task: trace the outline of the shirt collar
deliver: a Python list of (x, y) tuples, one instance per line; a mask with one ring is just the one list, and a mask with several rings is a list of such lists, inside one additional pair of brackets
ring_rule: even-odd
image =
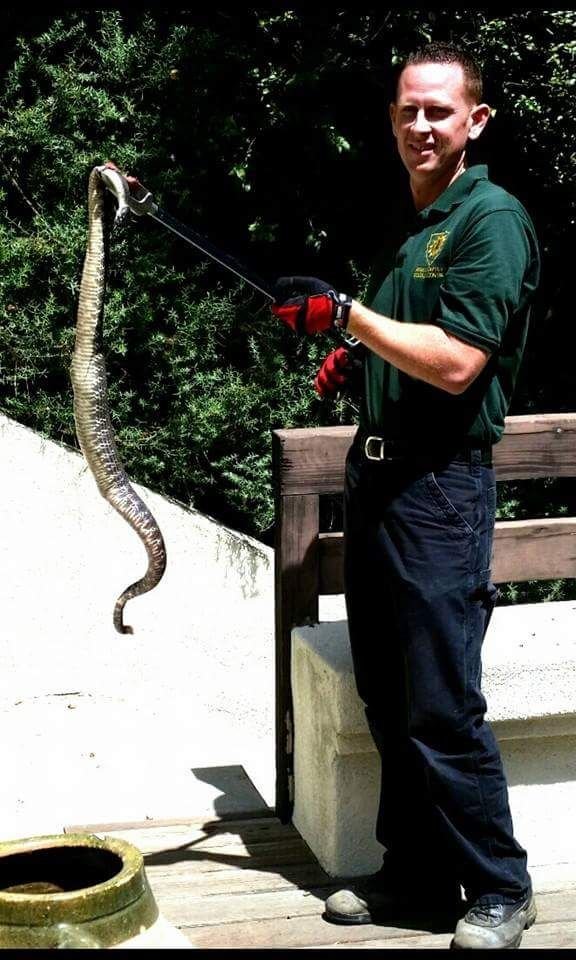
[(463, 202), (470, 193), (478, 180), (488, 179), (488, 165), (478, 164), (469, 168), (444, 190), (436, 200), (418, 213), (418, 218), (426, 219), (434, 212), (448, 213), (454, 207)]

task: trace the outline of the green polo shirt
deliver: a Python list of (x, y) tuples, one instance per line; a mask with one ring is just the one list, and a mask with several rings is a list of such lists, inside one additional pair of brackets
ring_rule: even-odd
[(506, 191), (489, 181), (487, 166), (479, 165), (469, 168), (430, 205), (416, 215), (390, 271), (377, 290), (370, 306), (378, 313), (402, 322), (436, 324), (451, 334), (490, 353), (486, 367), (463, 394), (454, 395), (403, 373), (370, 351), (365, 362), (365, 394), (360, 414), (360, 428), (412, 446), (488, 445), (500, 439), (526, 341), (530, 311), (539, 276), (539, 252), (534, 227), (523, 205)]

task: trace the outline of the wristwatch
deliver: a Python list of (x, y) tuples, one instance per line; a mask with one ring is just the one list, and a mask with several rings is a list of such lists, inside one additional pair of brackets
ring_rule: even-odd
[(339, 293), (336, 294), (337, 300), (336, 310), (334, 319), (334, 323), (337, 328), (343, 331), (346, 331), (352, 302), (352, 298), (347, 294)]

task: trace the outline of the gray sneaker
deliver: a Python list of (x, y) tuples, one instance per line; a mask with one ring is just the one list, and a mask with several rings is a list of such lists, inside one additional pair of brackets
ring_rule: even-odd
[(326, 900), (324, 918), (329, 921), (341, 924), (366, 924), (375, 922), (381, 917), (392, 910), (433, 908), (451, 911), (457, 910), (461, 901), (460, 888), (455, 884), (446, 893), (442, 889), (430, 890), (417, 897), (414, 890), (409, 890), (403, 885), (392, 885), (388, 878), (384, 879), (382, 873), (377, 873), (371, 876), (355, 881), (348, 886), (335, 892)]
[(523, 932), (535, 922), (537, 914), (536, 904), (533, 895), (531, 894), (517, 903), (479, 904), (471, 907), (458, 923), (451, 946), (454, 949), (503, 949), (518, 948), (522, 939)]

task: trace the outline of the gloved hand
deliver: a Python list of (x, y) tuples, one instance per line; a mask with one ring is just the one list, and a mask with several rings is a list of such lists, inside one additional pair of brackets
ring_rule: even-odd
[(298, 334), (314, 334), (327, 331), (335, 325), (345, 331), (352, 301), (350, 297), (344, 294), (339, 294), (328, 284), (314, 277), (280, 277), (275, 284), (275, 301), (271, 308), (273, 314), (281, 319)]
[(314, 382), (314, 388), (322, 399), (333, 399), (346, 388), (357, 385), (362, 367), (362, 362), (358, 355), (358, 351), (341, 346), (330, 353), (322, 362)]

